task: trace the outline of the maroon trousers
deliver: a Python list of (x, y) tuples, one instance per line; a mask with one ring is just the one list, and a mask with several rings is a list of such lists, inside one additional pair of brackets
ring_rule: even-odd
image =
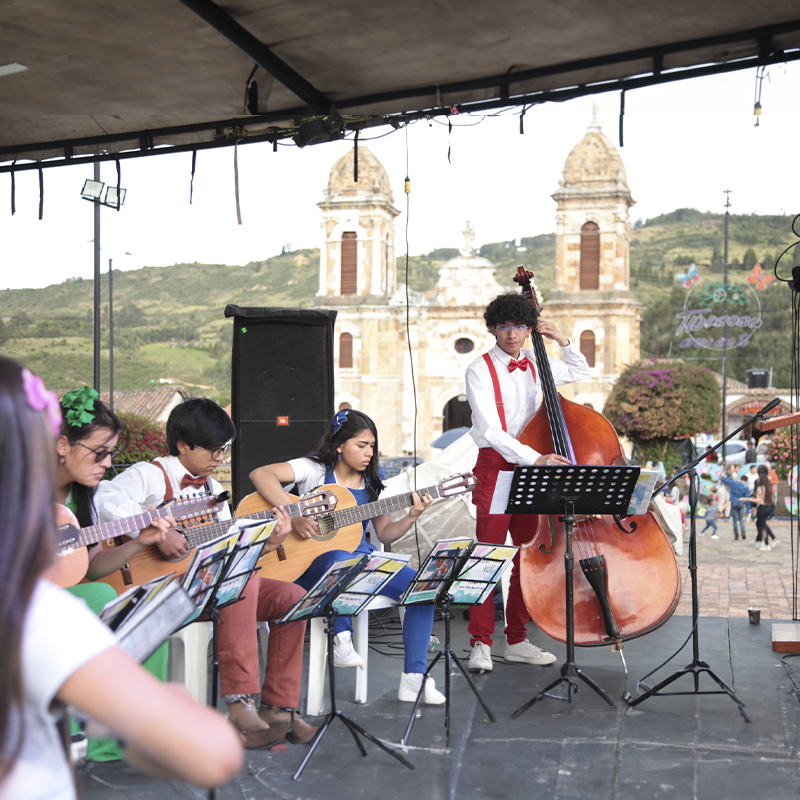
[[(222, 610), (220, 614), (222, 623), (218, 627), (217, 641), (221, 688), (222, 694), (257, 694), (259, 690), (259, 655), (257, 635), (257, 622), (263, 621), (270, 622), (283, 616), (305, 593), (304, 589), (294, 583), (258, 577), (255, 573), (244, 589), (243, 600)], [(270, 627), (268, 643), (267, 664), (261, 694), (261, 701), (279, 708), (298, 708), (301, 689), (304, 639), (306, 626), (305, 620)]]
[[(477, 486), (471, 495), (477, 511), (476, 541), (499, 545), (506, 544), (506, 533), (510, 532), (513, 544), (518, 546), (530, 541), (536, 529), (538, 517), (534, 515), (506, 515), (489, 513), (498, 473), (502, 471), (514, 471), (515, 465), (508, 462), (496, 451), (490, 448), (481, 448), (473, 472), (477, 480)], [(505, 634), (510, 645), (526, 640), (526, 627), (530, 617), (521, 590), (519, 570), (519, 552), (513, 562), (506, 608), (506, 621)], [(494, 601), (491, 595), (482, 605), (470, 607), (470, 645), (480, 642), (491, 646), (495, 625)]]

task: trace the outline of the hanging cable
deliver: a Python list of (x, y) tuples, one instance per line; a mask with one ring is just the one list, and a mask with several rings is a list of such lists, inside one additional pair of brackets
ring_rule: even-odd
[(191, 171), (190, 184), (190, 204), (192, 204), (193, 198), (193, 183), (195, 175), (196, 166), (197, 150), (193, 150), (192, 153)]
[(355, 131), (354, 144), (354, 178), (353, 176), (354, 183), (358, 183), (358, 150), (359, 130), (357, 127)]
[(762, 65), (758, 67), (757, 66), (755, 84), (754, 111), (756, 118), (755, 127), (758, 127), (760, 123), (760, 117), (762, 109), (761, 102), (762, 85), (765, 74), (766, 65)]
[(241, 211), (240, 208), (239, 185), (238, 160), (238, 144), (240, 140), (238, 138), (234, 146), (234, 172), (235, 194), (235, 199), (237, 219), (239, 225), (242, 225)]
[(44, 193), (43, 182), (43, 170), (40, 166), (38, 170), (39, 174), (39, 190), (40, 194), (39, 205), (39, 220), (43, 220), (43, 197)]
[[(16, 213), (15, 197), (15, 173), (13, 168), (10, 173), (11, 181), (11, 211), (12, 217)], [(12, 163), (12, 168), (16, 163), (16, 159)]]
[(624, 144), (624, 133), (623, 128), (624, 124), (625, 104), (625, 90), (622, 90), (620, 96), (619, 128), (619, 144), (621, 148)]

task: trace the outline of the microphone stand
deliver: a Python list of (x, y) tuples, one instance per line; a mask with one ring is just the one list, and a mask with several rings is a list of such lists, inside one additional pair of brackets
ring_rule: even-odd
[[(627, 692), (624, 699), (632, 708), (653, 695), (714, 694), (727, 694), (737, 705), (746, 722), (752, 722), (744, 708), (744, 704), (727, 684), (712, 670), (708, 664), (700, 659), (699, 638), (699, 602), (697, 580), (696, 519), (698, 494), (696, 465), (753, 422), (763, 418), (768, 412), (780, 404), (780, 399), (776, 398), (747, 420), (738, 428), (693, 461), (690, 465), (667, 481), (652, 495), (655, 497), (684, 475), (689, 475), (690, 536), (689, 563), (692, 591), (692, 621), (693, 659), (690, 664), (674, 673), (653, 687), (646, 687), (640, 680), (639, 685), (645, 686), (645, 691), (634, 699)], [(692, 674), (694, 685), (693, 691), (685, 692), (664, 692), (660, 691), (685, 674)], [(706, 673), (720, 686), (722, 690), (699, 690), (699, 678), (701, 673)]]

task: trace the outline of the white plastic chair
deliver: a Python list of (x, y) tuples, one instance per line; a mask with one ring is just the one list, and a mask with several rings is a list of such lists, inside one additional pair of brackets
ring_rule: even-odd
[[(173, 634), (170, 638), (170, 668), (168, 680), (183, 683), (199, 704), (206, 705), (208, 688), (208, 646), (213, 634), (213, 626), (211, 622), (202, 621), (192, 623)], [(175, 647), (176, 642), (180, 642), (181, 647)]]
[[(313, 618), (310, 624), (309, 667), (306, 713), (310, 715), (316, 715), (322, 712), (324, 704), (324, 691), (326, 671), (327, 639), (324, 620), (320, 618)], [(369, 616), (369, 612), (392, 607), (396, 602), (387, 596), (377, 595), (360, 613), (353, 618), (353, 645), (355, 650), (362, 658), (363, 666), (356, 667), (355, 702), (366, 703), (368, 691)], [(404, 609), (401, 609), (401, 623), (403, 616)]]

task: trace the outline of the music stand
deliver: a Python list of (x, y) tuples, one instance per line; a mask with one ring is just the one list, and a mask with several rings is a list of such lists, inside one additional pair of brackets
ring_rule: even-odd
[[(256, 564), (275, 522), (268, 523), (258, 522), (250, 524), (233, 520), (227, 534), (198, 548), (183, 581), (184, 587), (195, 604), (195, 610), (182, 627), (205, 616), (212, 624), (212, 650), (211, 707), (216, 709), (218, 701), (218, 678), (219, 670), (217, 637), (221, 609), (241, 600), (243, 591), (251, 576), (257, 569)], [(210, 788), (207, 797), (212, 800), (217, 797), (216, 788)]]
[(565, 531), (566, 653), (566, 660), (561, 668), (559, 678), (552, 682), (525, 704), (512, 713), (511, 718), (516, 718), (538, 701), (543, 699), (554, 688), (562, 683), (567, 683), (567, 699), (568, 703), (579, 688), (573, 676), (580, 678), (613, 708), (614, 703), (610, 696), (575, 663), (573, 583), (574, 561), (572, 546), (572, 531), (576, 514), (598, 514), (624, 516), (628, 514), (631, 501), (641, 471), (639, 467), (579, 465), (534, 466), (519, 467), (514, 471), (506, 513), (515, 514), (555, 514), (563, 511), (563, 520)]
[[(645, 691), (633, 699), (627, 692), (624, 699), (632, 708), (653, 695), (662, 696), (692, 694), (727, 694), (736, 704), (745, 721), (749, 723), (751, 719), (745, 710), (745, 705), (734, 692), (711, 668), (708, 663), (700, 659), (699, 630), (699, 598), (697, 580), (696, 517), (698, 497), (696, 465), (749, 425), (764, 417), (771, 410), (780, 404), (780, 400), (776, 398), (715, 445), (699, 456), (688, 466), (662, 485), (656, 494), (663, 492), (683, 475), (687, 475), (689, 480), (690, 536), (689, 558), (688, 567), (690, 575), (692, 591), (692, 624), (693, 658), (692, 662), (652, 687), (647, 687), (641, 679), (637, 684), (645, 687)], [(686, 674), (692, 675), (694, 688), (688, 692), (662, 692), (664, 688)], [(702, 673), (706, 673), (721, 688), (718, 690), (700, 690), (699, 679)]]
[(460, 548), (451, 546), (461, 540), (442, 540), (435, 545), (401, 599), (400, 604), (405, 606), (432, 602), (439, 606), (445, 622), (445, 643), (425, 671), (401, 744), (406, 745), (410, 737), (428, 677), (441, 657), (445, 662), (445, 714), (446, 746), (449, 746), (450, 729), (451, 665), (455, 663), (491, 721), (495, 723), (495, 718), (470, 675), (452, 649), (450, 631), (450, 605), (480, 605), (488, 596), (517, 551), (517, 547), (500, 547), (466, 540), (467, 546)]
[(362, 555), (334, 563), (302, 599), (280, 619), (274, 624), (280, 624), (297, 620), (322, 617), (326, 620), (327, 648), (327, 662), (329, 681), (331, 708), (315, 735), (308, 752), (292, 779), (298, 780), (333, 720), (338, 718), (344, 723), (352, 735), (362, 755), (368, 755), (358, 735), (360, 734), (410, 769), (414, 769), (413, 765), (398, 752), (378, 739), (353, 720), (337, 709), (335, 694), (334, 643), (334, 618), (338, 613), (334, 605), (336, 598), (345, 591), (371, 559), (368, 555)]

